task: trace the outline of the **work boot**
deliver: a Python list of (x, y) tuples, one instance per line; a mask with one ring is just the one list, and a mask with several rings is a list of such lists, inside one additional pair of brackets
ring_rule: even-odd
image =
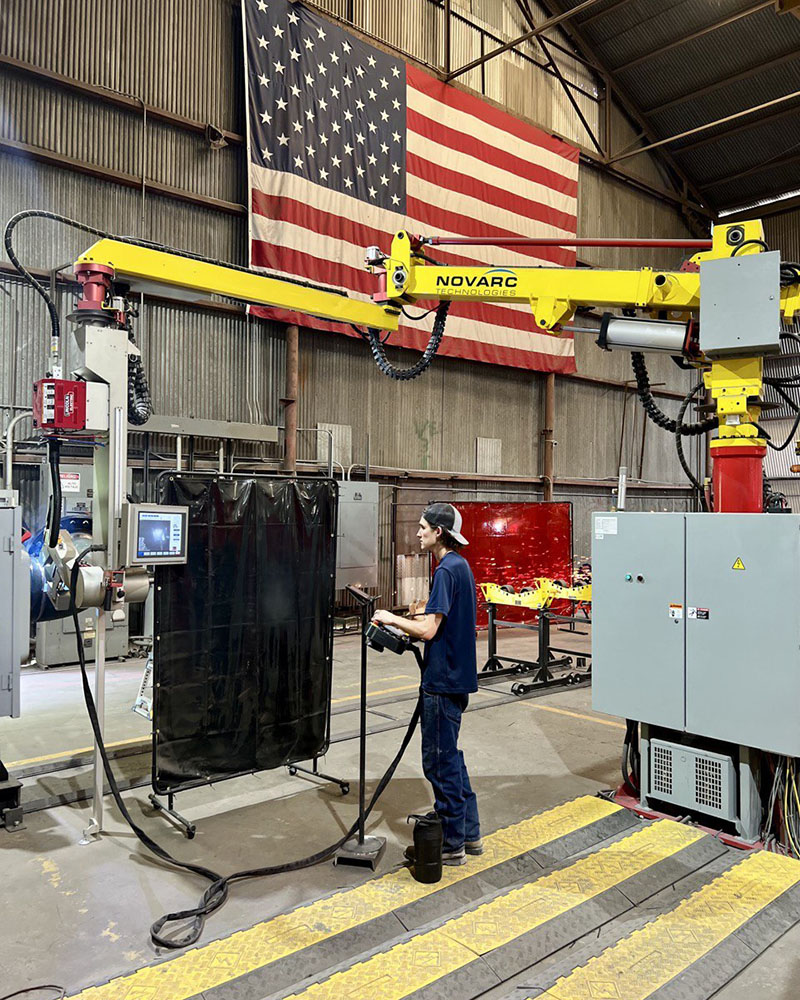
[[(467, 860), (465, 848), (461, 847), (453, 850), (443, 850), (442, 855), (442, 864), (449, 866), (459, 866), (465, 864)], [(405, 849), (404, 855), (407, 861), (414, 865), (415, 859), (415, 850), (412, 844)]]

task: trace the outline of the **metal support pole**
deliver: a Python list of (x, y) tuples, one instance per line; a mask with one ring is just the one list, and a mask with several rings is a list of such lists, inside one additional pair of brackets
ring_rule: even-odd
[(444, 65), (445, 77), (449, 76), (451, 69), (451, 0), (445, 0), (444, 13)]
[(6, 432), (5, 476), (5, 489), (12, 490), (13, 466), (14, 436), (14, 430), (17, 424), (27, 417), (32, 417), (32, 411), (27, 411), (14, 416), (9, 422)]
[(284, 407), (284, 449), (283, 470), (292, 474), (296, 474), (297, 460), (297, 406), (299, 359), (299, 328), (295, 325), (289, 325), (286, 329), (286, 351), (285, 396), (281, 401)]
[(361, 664), (360, 697), (359, 770), (359, 810), (356, 837), (351, 837), (338, 852), (334, 863), (338, 865), (344, 863), (368, 866), (375, 869), (385, 849), (387, 838), (365, 835), (366, 789), (367, 685), (367, 669), (368, 649), (366, 633), (374, 612), (375, 603), (377, 599), (354, 587), (348, 585), (347, 590), (359, 603), (361, 610)]
[(490, 602), (487, 607), (488, 613), (488, 661), (493, 662), (497, 652), (496, 635), (496, 626), (495, 622), (496, 612), (496, 606)]
[(548, 373), (545, 380), (545, 401), (544, 426), (541, 433), (542, 435), (544, 452), (543, 459), (543, 499), (548, 502), (553, 501), (554, 457), (555, 389), (555, 373)]
[(538, 627), (538, 675), (537, 679), (542, 682), (547, 682), (551, 677), (549, 668), (550, 648), (550, 621), (547, 613), (543, 610), (539, 612)]
[[(104, 608), (98, 608), (97, 613), (96, 641), (95, 676), (94, 696), (100, 730), (104, 732), (106, 644), (106, 617)], [(103, 832), (104, 772), (98, 746), (95, 744), (94, 754), (95, 760), (93, 783), (94, 790), (92, 823), (97, 826), (97, 832)]]
[(365, 603), (362, 607), (361, 661), (360, 666), (360, 701), (359, 722), (360, 726), (359, 741), (359, 807), (358, 840), (359, 847), (365, 844), (365, 834), (366, 782), (366, 738), (367, 716), (367, 665), (368, 651), (366, 636), (366, 631), (369, 625), (372, 612), (372, 606)]

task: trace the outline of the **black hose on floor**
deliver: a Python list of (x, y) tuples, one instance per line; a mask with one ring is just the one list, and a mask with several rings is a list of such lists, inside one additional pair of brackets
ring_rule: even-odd
[[(226, 900), (231, 883), (304, 869), (325, 861), (332, 857), (343, 844), (357, 833), (360, 824), (359, 820), (335, 843), (310, 856), (293, 862), (244, 870), (225, 876), (206, 867), (177, 859), (144, 831), (133, 819), (124, 803), (104, 744), (96, 707), (89, 683), (79, 623), (73, 597), (81, 562), (90, 552), (102, 550), (101, 546), (89, 546), (80, 553), (73, 564), (70, 583), (71, 609), (75, 625), (77, 646), (84, 697), (92, 728), (112, 795), (125, 821), (142, 844), (160, 860), (206, 879), (211, 883), (202, 896), (198, 906), (165, 914), (153, 923), (150, 930), (151, 939), (156, 946), (171, 950), (187, 947), (199, 941), (206, 918), (222, 906)], [(397, 754), (380, 780), (365, 810), (364, 821), (368, 818), (378, 800), (390, 782), (407, 748), (419, 722), (421, 711), (421, 696), (417, 703)], [(190, 926), (184, 935), (171, 936), (164, 934), (164, 928), (171, 923), (185, 924), (188, 920)]]

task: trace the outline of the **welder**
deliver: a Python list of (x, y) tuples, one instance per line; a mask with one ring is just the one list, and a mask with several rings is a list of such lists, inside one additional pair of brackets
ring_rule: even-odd
[[(434, 792), (434, 811), (441, 821), (443, 838), (442, 863), (449, 865), (464, 865), (468, 856), (483, 853), (476, 795), (472, 789), (463, 754), (458, 745), (462, 716), (467, 707), (470, 694), (478, 690), (475, 635), (476, 619), (476, 590), (472, 571), (460, 550), (469, 544), (461, 532), (462, 516), (452, 504), (432, 503), (422, 513), (417, 534), (422, 551), (432, 553), (437, 564), (429, 597), (422, 614), (412, 618), (401, 617), (385, 610), (376, 611), (374, 621), (392, 625), (409, 635), (425, 642), (424, 667), (421, 686), (422, 706), (421, 726), (423, 771)], [(413, 862), (413, 846), (406, 849), (406, 857)]]

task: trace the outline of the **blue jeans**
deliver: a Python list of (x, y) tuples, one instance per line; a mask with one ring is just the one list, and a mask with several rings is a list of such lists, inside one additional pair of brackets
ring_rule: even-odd
[(435, 802), (434, 808), (442, 823), (444, 851), (457, 850), (467, 841), (475, 841), (481, 838), (476, 796), (471, 787), (462, 751), (457, 747), (462, 714), (468, 703), (468, 694), (439, 694), (422, 691), (423, 703), (421, 724), (423, 773), (433, 788)]

